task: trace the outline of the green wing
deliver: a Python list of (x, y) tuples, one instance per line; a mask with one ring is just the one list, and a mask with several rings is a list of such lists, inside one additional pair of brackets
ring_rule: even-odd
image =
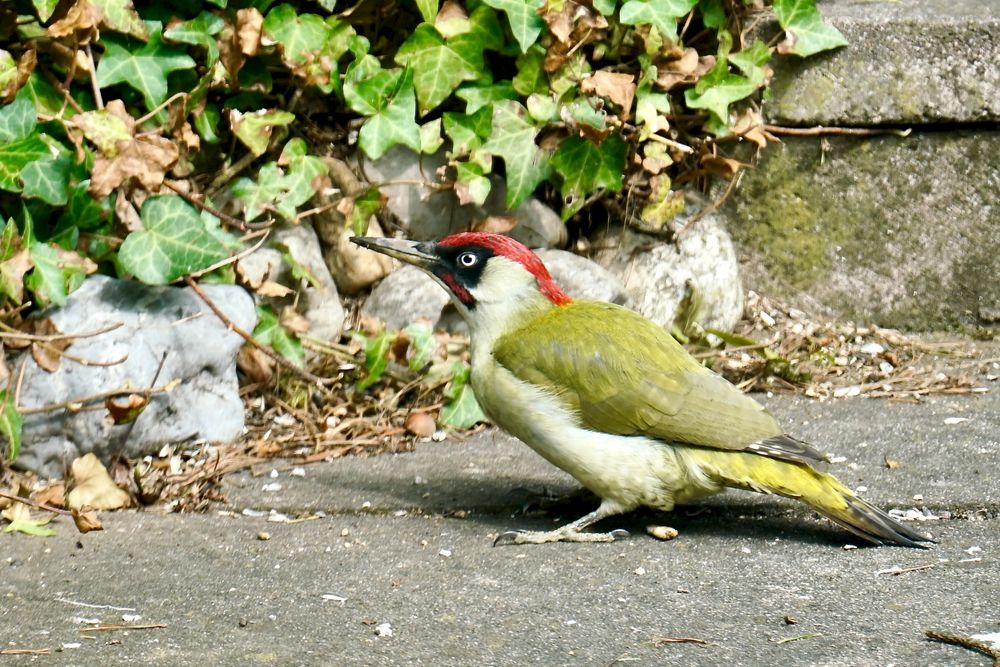
[(815, 458), (821, 454), (786, 435), (769, 412), (720, 376), (700, 365), (666, 331), (633, 311), (611, 304), (592, 302), (576, 302), (550, 310), (513, 333), (501, 338), (493, 350), (496, 361), (522, 380), (549, 389), (579, 414), (580, 421), (588, 428), (623, 435), (643, 434), (669, 441), (730, 450), (752, 449), (777, 458)]

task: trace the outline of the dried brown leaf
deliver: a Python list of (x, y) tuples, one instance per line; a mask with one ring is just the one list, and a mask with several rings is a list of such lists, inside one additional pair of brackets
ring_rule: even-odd
[(267, 383), (272, 379), (276, 362), (263, 352), (255, 347), (244, 345), (238, 352), (236, 361), (239, 369), (250, 383)]
[(519, 222), (517, 218), (510, 216), (489, 216), (477, 222), (473, 226), (473, 231), (497, 234), (507, 234), (517, 226)]
[(434, 418), (425, 412), (414, 411), (409, 413), (406, 417), (404, 423), (404, 428), (409, 432), (418, 437), (430, 437), (436, 432), (436, 424)]
[(620, 107), (624, 119), (629, 116), (636, 88), (632, 74), (614, 72), (607, 70), (599, 70), (581, 81), (581, 91), (588, 94), (593, 93), (609, 99)]
[[(24, 298), (24, 275), (34, 267), (28, 249), (22, 249), (9, 258), (0, 263), (0, 280), (9, 291), (8, 296), (18, 303), (22, 303)], [(7, 343), (11, 348), (16, 346)]]
[(260, 44), (263, 20), (263, 16), (258, 9), (252, 7), (237, 10), (236, 37), (240, 52), (245, 56), (251, 57), (257, 54)]
[(68, 10), (64, 16), (50, 25), (47, 30), (49, 36), (55, 38), (67, 37), (75, 34), (79, 43), (87, 43), (91, 34), (102, 20), (103, 14), (99, 8), (95, 6), (88, 0), (77, 0)]
[(154, 192), (161, 186), (166, 173), (178, 160), (180, 153), (174, 142), (162, 136), (148, 135), (140, 135), (129, 141), (123, 141), (118, 144), (118, 154), (113, 159), (100, 155), (95, 159), (91, 177), (90, 192), (98, 197), (106, 196), (116, 188), (135, 178), (146, 189)]
[(149, 398), (141, 394), (131, 393), (108, 397), (105, 401), (105, 406), (111, 418), (116, 425), (126, 424), (134, 422), (139, 416), (149, 403)]
[(92, 452), (74, 460), (71, 467), (72, 488), (66, 496), (66, 507), (79, 509), (85, 506), (90, 506), (97, 509), (110, 510), (127, 507), (130, 503), (129, 495), (115, 484), (104, 466)]
[(0, 92), (0, 103), (7, 104), (11, 103), (14, 99), (17, 93), (25, 84), (34, 70), (37, 63), (37, 53), (35, 42), (28, 42), (29, 47), (24, 52), (18, 61), (15, 75)]
[(702, 166), (710, 173), (714, 175), (729, 179), (733, 178), (742, 169), (751, 167), (753, 165), (731, 158), (715, 155), (706, 154), (701, 157), (700, 161)]
[(79, 509), (75, 508), (70, 511), (74, 522), (80, 533), (87, 533), (93, 531), (103, 530), (103, 526), (97, 515), (97, 510), (89, 506), (85, 506)]
[(280, 298), (289, 295), (295, 291), (290, 288), (274, 281), (264, 280), (255, 290), (256, 294), (262, 297)]
[(65, 500), (65, 484), (60, 481), (55, 481), (49, 483), (46, 487), (33, 494), (32, 498), (35, 502), (53, 507), (63, 507)]

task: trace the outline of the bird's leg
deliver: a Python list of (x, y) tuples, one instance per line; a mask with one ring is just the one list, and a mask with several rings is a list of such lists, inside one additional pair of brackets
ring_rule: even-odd
[(494, 546), (514, 544), (540, 544), (552, 542), (612, 542), (619, 538), (628, 536), (628, 531), (618, 529), (605, 533), (597, 533), (581, 532), (587, 527), (605, 518), (623, 513), (626, 510), (617, 503), (604, 500), (596, 510), (572, 522), (552, 531), (508, 531), (499, 535), (494, 542)]

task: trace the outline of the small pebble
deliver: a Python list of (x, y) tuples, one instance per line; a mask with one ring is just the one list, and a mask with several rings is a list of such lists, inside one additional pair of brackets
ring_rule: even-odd
[(266, 541), (270, 539), (271, 537), (269, 533), (267, 532), (261, 531), (256, 534), (256, 539), (260, 541)]
[(650, 525), (646, 527), (647, 533), (657, 539), (665, 541), (675, 539), (678, 535), (678, 531), (669, 526), (655, 525)]

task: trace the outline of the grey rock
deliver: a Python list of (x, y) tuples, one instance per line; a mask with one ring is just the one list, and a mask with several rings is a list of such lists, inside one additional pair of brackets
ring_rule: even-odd
[(390, 329), (400, 329), (412, 323), (419, 318), (425, 319), (436, 325), (449, 299), (444, 289), (423, 271), (412, 265), (404, 264), (390, 274), (375, 287), (363, 306), (361, 311), (362, 315), (380, 320)]
[(551, 249), (540, 249), (535, 252), (542, 260), (555, 282), (570, 296), (575, 299), (601, 301), (624, 304), (626, 299), (625, 288), (619, 279), (606, 269), (590, 259), (567, 251)]
[[(820, 3), (821, 13), (842, 31), (850, 45), (845, 48), (804, 59), (789, 57), (776, 59), (771, 98), (764, 106), (765, 115), (772, 122), (796, 125), (855, 125), (944, 123), (994, 121), (1000, 119), (1000, 19), (995, 0), (879, 0)], [(779, 31), (776, 23), (763, 28), (764, 37)]]
[(567, 232), (557, 213), (534, 198), (530, 198), (512, 211), (505, 207), (505, 187), (503, 179), (492, 177), (492, 189), (482, 207), (471, 204), (462, 206), (452, 190), (438, 191), (412, 183), (416, 181), (442, 183), (441, 173), (446, 167), (447, 161), (443, 150), (433, 155), (420, 155), (403, 146), (396, 146), (377, 161), (363, 163), (363, 170), (371, 181), (389, 183), (380, 189), (388, 198), (387, 208), (407, 227), (409, 237), (418, 240), (430, 240), (440, 238), (449, 234), (470, 229), (474, 223), (488, 216), (512, 217), (519, 222), (509, 234), (531, 248), (564, 246), (567, 239)]
[(757, 168), (748, 171), (725, 209), (742, 257), (748, 285), (757, 291), (786, 300), (801, 309), (867, 323), (919, 331), (961, 325), (995, 325), (994, 316), (1000, 309), (1000, 198), (999, 132), (986, 130), (971, 132), (916, 132), (908, 138), (882, 137), (867, 139), (828, 137), (823, 140), (788, 137), (781, 146), (769, 147)]
[[(23, 408), (35, 408), (125, 387), (149, 388), (164, 354), (163, 368), (155, 384), (162, 386), (177, 378), (182, 382), (172, 391), (155, 395), (133, 425), (114, 425), (105, 410), (57, 411), (25, 415), (22, 451), (15, 464), (44, 476), (62, 476), (65, 466), (82, 454), (93, 452), (106, 463), (115, 453), (137, 458), (156, 451), (165, 444), (197, 440), (230, 441), (243, 433), (244, 411), (237, 384), (235, 357), (244, 340), (226, 327), (190, 288), (156, 287), (94, 275), (70, 296), (65, 306), (44, 311), (62, 333), (90, 332), (120, 321), (123, 326), (100, 335), (76, 339), (66, 352), (82, 359), (105, 362), (124, 358), (124, 362), (106, 366), (83, 365), (64, 358), (53, 374), (39, 368), (29, 354), (24, 357), (26, 366), (20, 401)], [(237, 326), (250, 331), (257, 320), (253, 300), (243, 288), (226, 285), (203, 285), (204, 291)]]
[[(239, 261), (241, 273), (253, 286), (266, 279), (288, 287), (298, 294), (298, 308), (310, 325), (308, 336), (325, 340), (335, 340), (339, 338), (345, 317), (345, 313), (334, 281), (324, 259), (318, 238), (312, 226), (307, 221), (296, 225), (289, 225), (277, 228), (265, 246)], [(315, 280), (315, 284), (307, 279), (296, 279), (291, 269), (281, 256), (281, 249), (286, 249), (293, 259), (306, 268)], [(280, 308), (295, 301), (295, 293), (286, 297), (261, 299)]]
[(670, 328), (675, 321), (680, 305), (687, 295), (692, 295), (698, 305), (693, 319), (703, 326), (730, 331), (742, 316), (745, 296), (734, 246), (719, 216), (707, 215), (689, 228), (677, 244), (624, 228), (612, 230), (594, 244), (599, 248), (594, 258), (623, 281), (627, 296), (625, 304), (665, 328)]

